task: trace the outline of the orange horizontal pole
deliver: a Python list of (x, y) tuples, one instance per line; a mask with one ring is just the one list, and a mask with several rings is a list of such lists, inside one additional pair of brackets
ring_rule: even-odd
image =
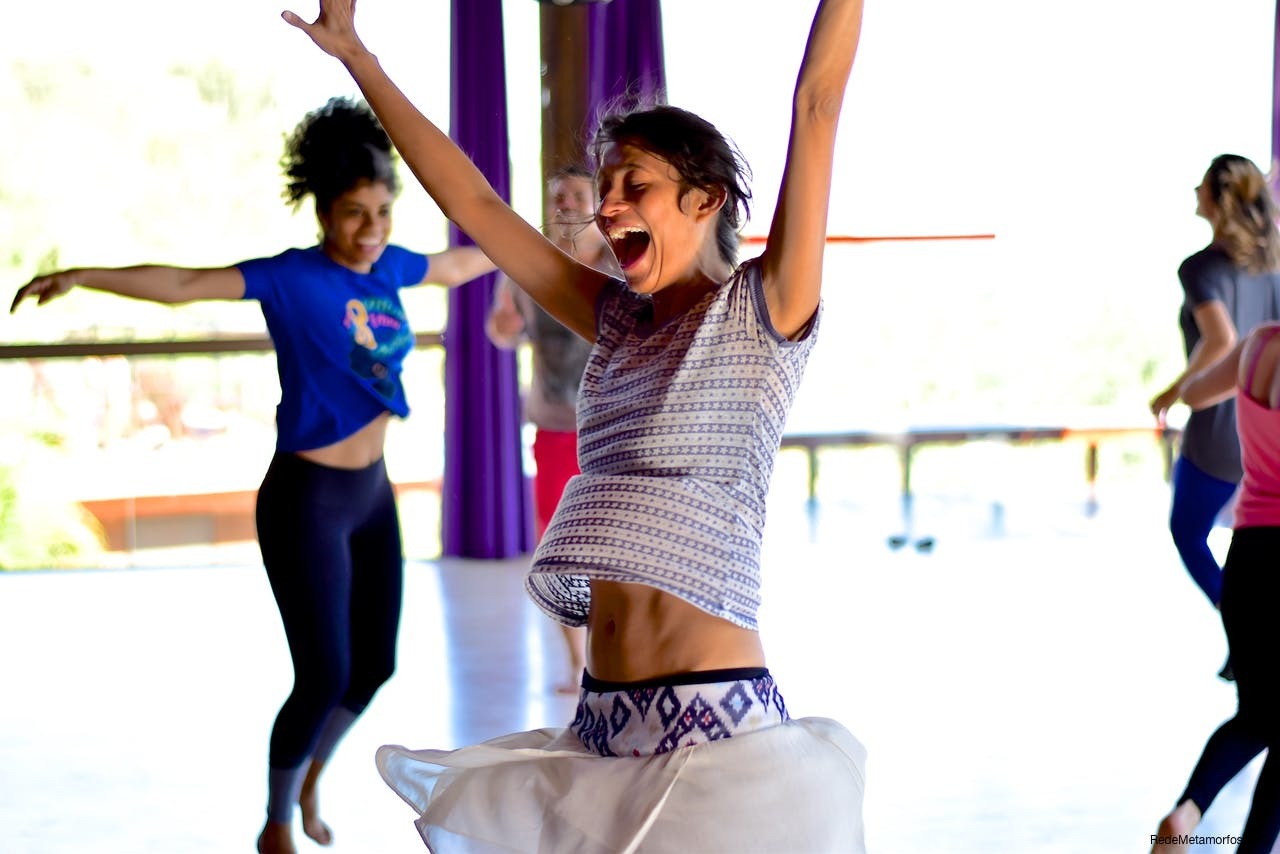
[[(915, 235), (854, 236), (848, 235), (828, 235), (827, 243), (857, 243), (902, 241), (943, 241), (966, 240), (990, 240), (995, 238), (995, 234), (991, 233), (973, 234)], [(751, 235), (740, 238), (744, 244), (762, 244), (766, 242), (768, 236), (760, 235)]]

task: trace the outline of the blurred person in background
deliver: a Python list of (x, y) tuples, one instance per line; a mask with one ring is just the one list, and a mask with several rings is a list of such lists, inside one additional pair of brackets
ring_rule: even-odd
[[(577, 455), (577, 395), (592, 345), (540, 308), (536, 302), (503, 275), (498, 284), (485, 329), (490, 339), (498, 348), (514, 349), (524, 340), (531, 346), (532, 378), (524, 399), (524, 415), (536, 430), (532, 450), (536, 468), (533, 483), (536, 539), (541, 540), (570, 478), (580, 473)], [(557, 247), (581, 262), (599, 270), (617, 272), (617, 265), (603, 236), (594, 224), (595, 192), (593, 175), (581, 166), (570, 166), (555, 172), (547, 182), (544, 231)], [(585, 664), (585, 628), (559, 624), (566, 642), (570, 670), (553, 687), (559, 693), (576, 693)]]

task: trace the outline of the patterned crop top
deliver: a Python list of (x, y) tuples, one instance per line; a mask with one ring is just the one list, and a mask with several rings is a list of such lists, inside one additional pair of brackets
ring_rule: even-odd
[(662, 590), (741, 627), (756, 630), (760, 594), (760, 554), (768, 486), (786, 420), (815, 340), (821, 307), (798, 342), (786, 339), (775, 330), (768, 317), (758, 260), (742, 263), (728, 281), (685, 313), (654, 328), (650, 298), (632, 293), (621, 281), (605, 292), (598, 309), (598, 336), (582, 380), (578, 402), (579, 460), (581, 471), (569, 484), (536, 553), (525, 585), (534, 602), (551, 617), (567, 625), (584, 625), (590, 604), (589, 579), (642, 584)]

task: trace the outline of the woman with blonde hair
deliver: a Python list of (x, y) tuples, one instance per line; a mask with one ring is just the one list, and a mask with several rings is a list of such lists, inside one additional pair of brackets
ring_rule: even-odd
[[(1224, 154), (1215, 157), (1197, 188), (1197, 214), (1212, 224), (1212, 243), (1183, 261), (1178, 272), (1185, 296), (1179, 319), (1187, 356), (1186, 367), (1173, 382), (1151, 401), (1151, 412), (1163, 423), (1167, 409), (1177, 401), (1189, 379), (1227, 355), (1241, 335), (1263, 322), (1280, 319), (1280, 232), (1276, 226), (1277, 209), (1264, 176), (1254, 163), (1240, 155)], [(1196, 584), (1215, 607), (1219, 606), (1223, 573), (1207, 542), (1216, 519), (1234, 493), (1242, 475), (1234, 399), (1192, 412), (1183, 434), (1180, 453), (1173, 472), (1170, 529), (1179, 554)], [(1233, 679), (1230, 660), (1218, 675), (1227, 680)]]

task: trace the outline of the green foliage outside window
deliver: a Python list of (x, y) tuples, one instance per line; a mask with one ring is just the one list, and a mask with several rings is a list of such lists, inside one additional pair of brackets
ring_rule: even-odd
[(55, 486), (42, 481), (41, 464), (57, 452), (58, 436), (31, 436), (26, 444), (27, 457), (21, 464), (0, 463), (0, 570), (60, 568), (91, 566), (98, 562), (104, 547), (101, 528), (95, 519), (76, 503), (59, 494)]

